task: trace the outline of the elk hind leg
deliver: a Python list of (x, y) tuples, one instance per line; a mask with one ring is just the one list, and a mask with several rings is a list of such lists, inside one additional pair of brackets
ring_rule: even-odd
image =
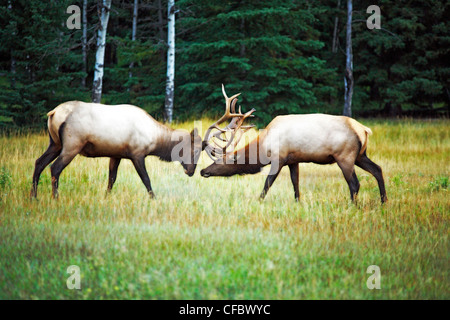
[(372, 161), (367, 157), (366, 152), (365, 152), (356, 160), (355, 164), (366, 171), (372, 174), (376, 179), (378, 183), (381, 198), (381, 202), (383, 203), (387, 201), (387, 197), (386, 192), (384, 180), (381, 167)]
[(58, 144), (57, 146), (50, 135), (50, 142), (47, 150), (36, 160), (34, 174), (33, 172), (32, 189), (30, 195), (33, 199), (37, 197), (37, 190), (40, 177), (42, 172), (52, 161), (56, 159), (61, 152), (61, 148)]
[(66, 166), (70, 163), (79, 152), (83, 149), (84, 145), (77, 147), (71, 147), (64, 145), (60, 155), (52, 165), (51, 167), (52, 183), (52, 197), (57, 200), (58, 196), (59, 178), (61, 173)]

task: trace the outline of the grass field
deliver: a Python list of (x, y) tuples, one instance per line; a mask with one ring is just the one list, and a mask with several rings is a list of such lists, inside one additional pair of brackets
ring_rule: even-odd
[[(0, 137), (0, 299), (321, 299), (450, 299), (448, 237), (450, 205), (448, 186), (450, 171), (450, 120), (404, 121), (361, 120), (375, 132), (369, 141), (368, 156), (383, 168), (389, 201), (382, 207), (375, 178), (357, 167), (361, 188), (357, 205), (350, 203), (348, 187), (337, 165), (325, 166), (301, 163), (300, 178), (301, 201), (296, 204), (287, 167), (283, 170), (264, 202), (257, 201), (265, 180), (265, 174), (203, 179), (198, 172), (212, 161), (204, 154), (195, 175), (189, 178), (178, 163), (164, 163), (153, 157), (147, 157), (147, 168), (157, 199), (151, 200), (130, 161), (122, 161), (112, 195), (105, 197), (109, 160), (77, 157), (61, 175), (59, 201), (52, 201), (49, 168), (42, 173), (36, 202), (28, 198), (35, 161), (46, 149), (49, 140), (45, 133)], [(369, 290), (365, 284), (369, 276), (366, 272), (369, 265), (379, 265), (381, 273), (381, 290)], [(69, 290), (66, 286), (69, 265), (78, 265), (81, 271), (81, 290)], [(176, 126), (192, 130), (193, 123), (183, 123)]]

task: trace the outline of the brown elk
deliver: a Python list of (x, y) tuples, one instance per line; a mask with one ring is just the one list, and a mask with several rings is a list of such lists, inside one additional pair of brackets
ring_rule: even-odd
[(58, 195), (58, 185), (61, 172), (74, 158), (78, 154), (88, 157), (110, 157), (109, 174), (107, 192), (111, 191), (116, 179), (118, 167), (122, 159), (130, 159), (144, 184), (150, 196), (154, 196), (145, 165), (145, 156), (154, 155), (165, 161), (179, 161), (183, 167), (187, 175), (193, 176), (202, 146), (202, 141), (195, 128), (191, 133), (183, 130), (174, 130), (158, 122), (142, 109), (132, 105), (116, 105), (112, 106), (93, 103), (86, 103), (78, 101), (70, 101), (60, 105), (48, 113), (48, 127), (50, 142), (48, 149), (36, 160), (31, 193), (31, 197), (36, 197), (39, 178), (44, 168), (56, 159), (51, 166), (52, 186), (52, 194), (55, 199)]
[[(253, 111), (233, 117), (234, 107), (237, 95), (230, 98), (231, 102), (227, 104), (227, 108), (232, 108), (231, 112), (227, 109), (221, 122), (231, 118), (230, 125), (222, 129), (215, 123), (209, 128), (203, 144), (214, 163), (201, 171), (201, 175), (206, 178), (212, 176), (231, 176), (237, 174), (254, 174), (260, 172), (265, 165), (272, 164), (260, 197), (263, 200), (284, 165), (289, 167), (291, 179), (294, 188), (295, 200), (299, 200), (299, 162), (310, 162), (318, 164), (331, 164), (336, 162), (342, 171), (349, 187), (352, 201), (356, 199), (360, 186), (354, 167), (355, 164), (373, 175), (377, 179), (382, 202), (387, 201), (384, 181), (381, 168), (367, 157), (366, 151), (368, 142), (368, 136), (373, 132), (369, 129), (350, 117), (319, 114), (289, 115), (276, 117), (257, 138), (239, 150), (234, 150), (238, 141), (233, 141), (236, 135), (240, 135), (250, 127), (239, 127), (242, 123)], [(225, 142), (225, 146), (216, 141), (216, 137)], [(211, 135), (210, 130), (219, 130), (216, 134)], [(226, 136), (231, 131), (231, 137)]]

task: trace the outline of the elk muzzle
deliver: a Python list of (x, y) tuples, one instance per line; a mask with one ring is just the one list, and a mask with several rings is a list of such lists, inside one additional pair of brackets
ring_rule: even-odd
[(206, 169), (202, 169), (200, 173), (202, 177), (207, 178), (211, 176), (212, 175), (208, 172), (207, 171)]

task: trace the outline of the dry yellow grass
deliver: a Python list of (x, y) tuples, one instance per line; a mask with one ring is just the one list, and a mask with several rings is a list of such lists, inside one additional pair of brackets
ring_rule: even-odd
[[(147, 157), (147, 168), (157, 199), (149, 199), (142, 183), (130, 162), (124, 160), (119, 167), (118, 179), (111, 195), (106, 197), (108, 160), (77, 157), (61, 174), (59, 201), (52, 201), (49, 169), (41, 177), (37, 202), (28, 198), (35, 159), (45, 151), (49, 139), (44, 133), (0, 137), (0, 284), (0, 298), (42, 298), (87, 299), (95, 298), (258, 299), (296, 299), (339, 298), (362, 299), (395, 298), (449, 298), (449, 247), (448, 242), (449, 204), (448, 189), (450, 142), (448, 120), (420, 121), (361, 121), (373, 129), (368, 148), (368, 156), (383, 168), (390, 202), (381, 207), (376, 179), (357, 167), (361, 188), (357, 205), (350, 203), (348, 188), (338, 167), (300, 164), (300, 203), (295, 202), (288, 169), (283, 169), (264, 202), (257, 201), (265, 180), (265, 174), (203, 179), (197, 172), (211, 162), (204, 154), (193, 178), (186, 176), (178, 163), (164, 163), (153, 157)], [(70, 264), (80, 266), (82, 276), (82, 290), (70, 290), (66, 288), (67, 268)], [(366, 286), (368, 265), (379, 265), (381, 272), (381, 290), (369, 290)], [(183, 123), (175, 126), (192, 129), (193, 123)]]

